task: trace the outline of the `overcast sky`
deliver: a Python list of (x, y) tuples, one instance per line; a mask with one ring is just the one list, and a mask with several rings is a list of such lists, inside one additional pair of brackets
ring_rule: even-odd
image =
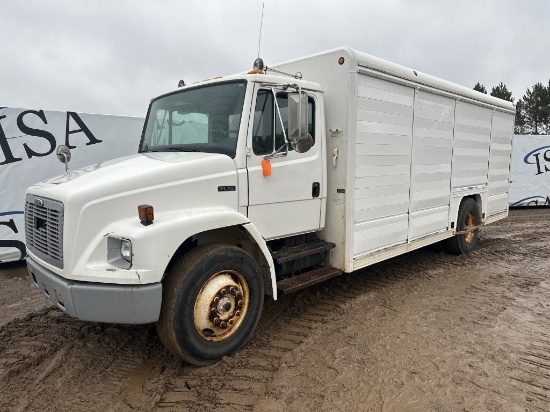
[[(145, 116), (150, 98), (175, 88), (180, 78), (189, 83), (220, 75), (227, 75), (248, 70), (257, 56), (262, 0), (95, 1), (91, 0), (0, 0), (0, 106), (138, 116)], [(322, 0), (265, 0), (261, 47), (261, 55), (267, 65), (345, 45), (437, 77), (470, 87), (479, 81), (489, 90), (500, 82), (504, 82), (517, 100), (536, 82), (547, 84), (550, 78), (550, 1), (544, 0), (380, 0), (376, 1)]]

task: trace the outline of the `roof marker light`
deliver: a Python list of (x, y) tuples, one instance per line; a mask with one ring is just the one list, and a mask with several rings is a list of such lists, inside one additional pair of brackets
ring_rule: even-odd
[(258, 58), (254, 61), (253, 65), (253, 69), (252, 70), (247, 73), (249, 74), (265, 74), (265, 70), (266, 68), (264, 64), (263, 59), (259, 58)]

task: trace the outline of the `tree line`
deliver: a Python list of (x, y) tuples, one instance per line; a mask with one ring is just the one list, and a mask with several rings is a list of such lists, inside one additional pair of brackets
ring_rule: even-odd
[[(515, 134), (531, 134), (535, 135), (546, 134), (550, 134), (550, 80), (547, 86), (539, 82), (535, 84), (532, 88), (528, 88), (524, 96), (517, 101), (516, 105), (515, 128)], [(507, 88), (505, 84), (501, 82), (499, 85), (492, 88), (490, 95), (507, 101), (514, 102), (512, 94)], [(487, 94), (487, 91), (484, 85), (477, 82), (473, 89), (480, 92)]]

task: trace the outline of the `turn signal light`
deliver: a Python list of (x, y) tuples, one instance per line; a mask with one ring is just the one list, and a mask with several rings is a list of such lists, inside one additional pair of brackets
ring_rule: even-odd
[(149, 225), (153, 223), (154, 217), (154, 211), (153, 206), (145, 204), (141, 205), (138, 205), (138, 210), (139, 218), (141, 222), (141, 224), (145, 225)]

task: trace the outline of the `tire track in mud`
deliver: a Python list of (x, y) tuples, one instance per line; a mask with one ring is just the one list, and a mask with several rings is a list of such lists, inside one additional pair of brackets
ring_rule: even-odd
[[(183, 366), (177, 370), (167, 365), (170, 370), (166, 376), (165, 391), (155, 406), (156, 410), (174, 411), (183, 410), (253, 410), (258, 401), (264, 397), (283, 359), (295, 350), (307, 339), (313, 339), (325, 324), (338, 321), (345, 313), (353, 300), (366, 294), (371, 295), (374, 305), (391, 309), (385, 296), (388, 289), (396, 288), (403, 289), (407, 287), (412, 290), (418, 285), (418, 273), (424, 271), (426, 278), (434, 276), (432, 263), (433, 253), (428, 251), (416, 251), (415, 265), (410, 265), (410, 258), (399, 257), (353, 274), (347, 274), (287, 297), (283, 297), (281, 302), (272, 302), (270, 308), (265, 309), (255, 337), (246, 347), (234, 355), (213, 366), (202, 368)], [(447, 255), (441, 254), (437, 257), (450, 265), (457, 265)], [(425, 271), (429, 267), (432, 271)]]
[[(422, 333), (443, 334), (427, 344), (434, 351), (448, 349), (448, 357), (421, 358), (427, 366), (409, 375), (404, 382), (428, 390), (420, 395), (459, 400), (464, 388), (482, 399), (471, 404), (463, 400), (461, 405), (471, 410), (506, 410), (506, 406), (536, 410), (548, 410), (550, 403), (550, 345), (548, 307), (542, 308), (530, 300), (535, 292), (548, 297), (550, 286), (544, 283), (549, 250), (539, 220), (542, 214), (530, 212), (529, 218), (516, 219), (517, 214), (499, 224), (483, 228), (478, 249), (468, 256), (453, 256), (424, 249), (377, 264), (352, 274), (344, 275), (271, 303), (267, 301), (255, 336), (247, 346), (234, 355), (210, 367), (198, 368), (183, 364), (165, 351), (151, 326), (126, 326), (85, 323), (71, 319), (55, 309), (46, 309), (0, 327), (0, 410), (40, 410), (111, 411), (252, 410), (265, 397), (284, 398), (277, 376), (289, 361), (313, 376), (316, 365), (303, 365), (308, 353), (322, 352), (328, 332), (338, 337), (342, 351), (361, 351), (360, 345), (350, 348), (346, 339), (359, 335), (363, 346), (371, 350), (367, 372), (372, 373), (368, 396), (378, 396), (373, 405), (387, 405), (388, 390), (403, 378), (385, 369), (386, 351), (376, 352), (376, 348), (389, 348), (383, 333), (401, 333), (400, 328), (407, 328), (395, 345), (408, 340), (415, 344), (422, 343)], [(449, 405), (428, 403), (425, 410), (450, 410)], [(527, 275), (517, 268), (527, 268), (533, 258), (541, 261)], [(402, 362), (414, 360), (405, 343)], [(421, 373), (430, 370), (436, 380), (430, 381)], [(487, 331), (494, 331), (494, 341), (486, 342)], [(510, 318), (510, 311), (519, 311), (519, 318)], [(379, 324), (376, 331), (369, 330), (373, 323)], [(409, 306), (411, 302), (420, 302), (414, 309)], [(406, 386), (400, 393), (418, 395), (406, 391)]]
[[(402, 359), (395, 362), (396, 368), (382, 369), (393, 362), (375, 349), (364, 351), (361, 359), (378, 356), (371, 360), (376, 372), (369, 376), (366, 368), (361, 378), (374, 382), (363, 400), (373, 410), (399, 410), (415, 403), (415, 410), (550, 410), (550, 340), (548, 335), (533, 335), (533, 329), (550, 330), (550, 321), (546, 311), (532, 299), (549, 295), (550, 287), (540, 288), (545, 280), (545, 267), (549, 263), (548, 245), (539, 241), (545, 236), (544, 229), (531, 218), (532, 225), (522, 228), (517, 236), (508, 239), (510, 227), (497, 227), (484, 233), (478, 249), (466, 257), (431, 254), (421, 251), (370, 268), (366, 276), (359, 278), (357, 283), (371, 303), (386, 309), (377, 313), (378, 331), (386, 331), (383, 318), (395, 323), (389, 333), (403, 332), (407, 343), (395, 352)], [(331, 409), (341, 404), (323, 400), (333, 386), (298, 365), (293, 365), (298, 371), (287, 371), (279, 377), (278, 384), (267, 396), (275, 400), (275, 410), (292, 406), (289, 410), (312, 409)], [(307, 385), (308, 378), (323, 387), (323, 391), (309, 393), (309, 397), (321, 400), (292, 404), (292, 386), (286, 384), (294, 378), (302, 378), (296, 385)], [(400, 343), (369, 337), (361, 340), (362, 345), (387, 349)], [(369, 308), (370, 304), (357, 304), (341, 317), (353, 323), (361, 317), (349, 315)], [(402, 381), (404, 361), (418, 368)], [(313, 358), (305, 354), (296, 361), (301, 363)], [(331, 337), (329, 332), (318, 337), (325, 342)], [(392, 394), (391, 387), (397, 383), (401, 388)], [(425, 351), (413, 356), (408, 355), (411, 350)], [(424, 355), (429, 363), (416, 364)], [(525, 342), (531, 342), (529, 351), (525, 351)], [(327, 357), (320, 346), (319, 357)], [(422, 339), (423, 332), (434, 338)], [(407, 394), (404, 400), (391, 399)], [(410, 305), (417, 297), (420, 305)], [(540, 259), (541, 263), (534, 265), (533, 260)], [(421, 326), (421, 332), (415, 330), (416, 325)], [(433, 399), (427, 403), (422, 397)], [(264, 402), (261, 407), (271, 404)]]
[(546, 411), (550, 402), (550, 335), (542, 334), (535, 339), (517, 359), (518, 366), (510, 376), (516, 383), (518, 388), (525, 393), (525, 399), (532, 407)]
[(56, 309), (48, 308), (26, 317), (9, 323), (0, 329), (0, 410), (21, 411), (57, 411), (61, 410), (80, 411), (103, 411), (114, 404), (118, 395), (127, 384), (128, 376), (140, 360), (142, 353), (139, 353), (140, 344), (144, 346), (147, 333), (145, 327), (133, 328), (80, 322), (68, 317)]
[[(487, 409), (510, 410), (550, 410), (550, 336), (542, 331), (550, 330), (549, 305), (540, 303), (549, 295), (550, 288), (546, 281), (546, 268), (550, 262), (547, 243), (539, 240), (546, 237), (545, 229), (533, 216), (543, 216), (540, 211), (521, 211), (529, 214), (528, 218), (515, 213), (501, 224), (484, 228), (484, 234), (489, 234), (489, 239), (483, 239), (476, 253), (476, 261), (471, 267), (481, 275), (479, 281), (469, 286), (467, 296), (456, 301), (462, 303), (466, 302), (470, 312), (465, 317), (467, 321), (461, 328), (461, 332), (472, 336), (471, 341), (479, 340), (480, 347), (471, 347), (468, 353), (481, 364), (473, 366), (469, 363), (468, 382), (477, 389), (496, 396), (485, 395), (485, 403), (476, 405)], [(459, 373), (460, 379), (466, 379), (465, 374)], [(459, 372), (464, 372), (467, 368), (463, 366)], [(475, 325), (479, 325), (482, 329), (476, 330)], [(470, 370), (478, 370), (473, 375)]]
[(323, 297), (305, 293), (281, 297), (280, 301), (267, 303), (254, 338), (247, 346), (231, 357), (226, 359), (215, 365), (204, 368), (185, 366), (178, 370), (172, 370), (166, 384), (167, 389), (154, 409), (172, 411), (185, 410), (232, 410), (236, 411), (251, 410), (265, 394), (274, 374), (280, 366), (281, 359), (288, 353), (298, 348), (303, 341), (314, 333), (319, 326), (324, 322), (347, 301), (348, 297), (338, 296), (322, 305), (317, 304)]
[[(546, 411), (550, 409), (550, 333), (550, 316), (549, 312), (550, 304), (546, 303), (550, 292), (550, 286), (543, 277), (539, 284), (535, 286), (534, 281), (530, 286), (536, 293), (529, 294), (526, 286), (520, 287), (518, 302), (520, 306), (518, 321), (513, 324), (512, 333), (516, 336), (524, 337), (515, 343), (515, 350), (512, 355), (513, 367), (507, 376), (511, 379), (511, 391), (524, 393), (526, 407), (535, 410)], [(550, 261), (548, 257), (546, 262)]]

